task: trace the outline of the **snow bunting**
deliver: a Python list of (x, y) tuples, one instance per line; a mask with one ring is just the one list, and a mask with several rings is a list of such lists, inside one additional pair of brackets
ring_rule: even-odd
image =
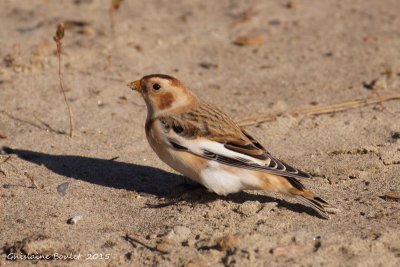
[(256, 189), (282, 193), (296, 198), (312, 208), (324, 218), (329, 219), (328, 211), (335, 208), (312, 192), (306, 189), (298, 179), (310, 178), (310, 175), (283, 162), (274, 157), (257, 141), (241, 128), (227, 115), (215, 107), (199, 100), (193, 92), (177, 79), (163, 74), (152, 74), (132, 82), (127, 85), (142, 95), (147, 107), (147, 118), (145, 126), (146, 136), (151, 147), (162, 160), (172, 168), (209, 189), (219, 195), (224, 195), (250, 189)]

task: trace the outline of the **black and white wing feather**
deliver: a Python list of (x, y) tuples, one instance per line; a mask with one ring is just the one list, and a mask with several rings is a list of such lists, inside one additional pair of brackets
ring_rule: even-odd
[(228, 165), (252, 170), (263, 171), (290, 178), (310, 178), (310, 175), (281, 161), (274, 157), (258, 142), (242, 129), (233, 122), (229, 117), (213, 107), (206, 105), (203, 109), (199, 111), (200, 107), (190, 112), (180, 115), (159, 118), (160, 123), (165, 130), (166, 140), (173, 149), (183, 150), (198, 156), (224, 164)]

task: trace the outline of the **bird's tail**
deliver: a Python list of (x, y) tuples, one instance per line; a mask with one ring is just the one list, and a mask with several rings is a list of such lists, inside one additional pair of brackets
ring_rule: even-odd
[(339, 211), (339, 209), (338, 209), (320, 197), (316, 195), (312, 192), (308, 190), (305, 189), (301, 190), (296, 189), (292, 188), (294, 189), (289, 190), (290, 195), (294, 197), (300, 201), (304, 204), (310, 207), (316, 211), (322, 218), (326, 219), (330, 219), (329, 213), (335, 213)]
[(262, 177), (264, 182), (262, 188), (265, 190), (269, 191), (282, 193), (298, 199), (299, 201), (315, 210), (322, 218), (326, 219), (330, 219), (329, 213), (334, 213), (339, 212), (339, 210), (317, 195), (311, 191), (306, 189), (300, 181), (293, 177), (285, 177), (272, 174), (268, 173), (262, 173)]

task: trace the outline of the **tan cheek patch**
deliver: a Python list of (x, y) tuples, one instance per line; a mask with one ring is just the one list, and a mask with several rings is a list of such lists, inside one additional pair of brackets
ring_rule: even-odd
[(171, 107), (172, 104), (174, 100), (174, 97), (172, 93), (163, 93), (158, 95), (156, 100), (158, 109), (162, 110)]

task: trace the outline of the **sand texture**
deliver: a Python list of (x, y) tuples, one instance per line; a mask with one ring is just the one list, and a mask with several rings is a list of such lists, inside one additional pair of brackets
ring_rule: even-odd
[[(0, 246), (0, 266), (371, 266), (400, 266), (400, 99), (392, 100), (324, 115), (286, 115), (295, 110), (400, 93), (400, 0), (389, 0), (229, 1), (178, 0), (136, 1), (125, 0), (113, 14), (114, 32), (110, 22), (111, 1), (81, 0), (41, 0), (23, 1), (1, 0), (0, 5)], [(280, 114), (271, 121), (250, 125), (245, 128), (277, 157), (312, 174), (315, 178), (304, 181), (305, 185), (342, 210), (329, 220), (322, 220), (310, 209), (285, 196), (252, 191), (220, 197), (191, 182), (161, 162), (147, 143), (144, 130), (146, 108), (140, 96), (129, 89), (127, 83), (151, 73), (165, 73), (179, 78), (203, 100), (216, 105), (239, 121), (253, 116)], [(68, 113), (59, 86), (56, 47), (53, 36), (59, 22), (65, 22), (65, 36), (62, 42), (61, 66), (65, 92), (73, 114), (74, 126), (73, 138), (69, 137)], [(49, 256), (50, 259), (7, 260), (8, 255), (24, 255)]]

